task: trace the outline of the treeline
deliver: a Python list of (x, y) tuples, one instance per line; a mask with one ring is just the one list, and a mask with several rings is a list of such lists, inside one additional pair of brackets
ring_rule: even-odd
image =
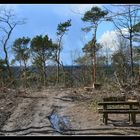
[[(2, 86), (8, 83), (11, 83), (11, 85), (17, 86), (17, 82), (19, 87), (20, 86), (25, 87), (25, 88), (30, 86), (28, 82), (29, 81), (34, 80), (38, 81), (38, 84), (43, 86), (47, 86), (47, 77), (48, 77), (46, 69), (47, 69), (47, 63), (52, 62), (57, 66), (57, 70), (55, 76), (55, 84), (59, 84), (60, 67), (64, 68), (63, 67), (63, 63), (61, 63), (60, 58), (60, 54), (63, 48), (62, 43), (63, 36), (68, 32), (69, 28), (71, 25), (71, 20), (66, 20), (68, 21), (58, 24), (58, 25), (56, 33), (57, 37), (57, 41), (55, 42), (47, 35), (37, 35), (31, 39), (31, 38), (27, 37), (17, 38), (13, 43), (11, 46), (12, 54), (8, 52), (8, 42), (13, 32), (17, 25), (21, 25), (25, 23), (24, 19), (21, 20), (17, 19), (16, 15), (13, 12), (13, 10), (8, 10), (4, 8), (1, 9), (0, 17), (0, 21), (1, 25), (0, 27), (3, 37), (1, 41), (1, 46), (5, 55), (5, 58), (0, 57), (0, 71), (1, 75), (0, 78), (1, 86)], [(19, 69), (18, 75), (14, 75), (15, 71), (13, 67), (16, 63), (19, 67), (18, 71)], [(29, 66), (33, 68), (35, 67), (36, 71), (34, 73), (30, 68), (29, 70)], [(14, 58), (10, 61), (9, 56), (13, 56)]]
[[(81, 19), (86, 25), (82, 30), (87, 33), (92, 31), (92, 38), (89, 42), (84, 45), (82, 50), (84, 54), (78, 58), (74, 61), (77, 66), (81, 66), (76, 69), (76, 67), (72, 66), (68, 69), (64, 66), (60, 56), (64, 46), (63, 42), (63, 38), (69, 30), (71, 26), (71, 19), (64, 22), (58, 24), (56, 33), (57, 41), (54, 42), (48, 35), (37, 35), (32, 38), (26, 37), (17, 38), (11, 45), (12, 53), (8, 53), (8, 43), (11, 36), (13, 32), (16, 27), (25, 23), (24, 19), (20, 20), (14, 15), (13, 11), (5, 9), (6, 8), (1, 9), (0, 16), (1, 42), (1, 46), (5, 55), (5, 56), (0, 58), (0, 85), (3, 86), (7, 85), (17, 87), (21, 86), (25, 88), (35, 86), (47, 86), (51, 84), (55, 85), (72, 86), (76, 86), (89, 85), (93, 83), (93, 87), (97, 83), (111, 83), (115, 81), (114, 78), (118, 78), (117, 79), (121, 85), (128, 83), (132, 83), (140, 80), (140, 48), (139, 44), (140, 28), (140, 20), (139, 16), (140, 8), (139, 6), (127, 5), (124, 6), (120, 5), (112, 6), (113, 7), (117, 7), (117, 12), (112, 10), (107, 7), (101, 8), (95, 6), (85, 13)], [(100, 43), (97, 39), (97, 33), (99, 29), (102, 22), (106, 23), (112, 22), (116, 28), (117, 39), (114, 43), (117, 45), (117, 49), (112, 53), (108, 49), (108, 44)], [(19, 66), (17, 74), (16, 75), (14, 67), (17, 63)], [(54, 65), (49, 72), (47, 71), (49, 64)], [(11, 61), (8, 57), (12, 55), (14, 57)]]

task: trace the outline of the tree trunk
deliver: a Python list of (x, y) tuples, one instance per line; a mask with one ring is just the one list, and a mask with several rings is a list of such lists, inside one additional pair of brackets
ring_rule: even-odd
[(59, 48), (58, 49), (57, 56), (56, 60), (57, 58), (57, 85), (59, 83), (60, 79), (59, 80), (60, 67), (60, 56), (61, 48), (61, 44), (62, 38), (64, 34), (61, 36), (60, 37), (58, 46)]
[(132, 33), (130, 33), (130, 53), (131, 65), (131, 73), (132, 79), (134, 76), (134, 71), (133, 58), (133, 52), (132, 39)]
[(129, 30), (130, 36), (130, 52), (131, 66), (131, 76), (133, 80), (134, 76), (134, 72), (133, 59), (133, 50), (132, 41), (133, 37), (132, 34), (133, 30), (132, 19), (131, 12), (131, 8), (129, 5), (129, 12), (130, 26)]
[(94, 62), (93, 67), (93, 84), (97, 83), (96, 82), (96, 52), (94, 47), (94, 53), (93, 64)]
[(43, 77), (45, 78), (43, 78), (44, 84), (45, 87), (46, 85), (46, 65), (44, 61), (43, 64), (43, 75), (44, 73)]
[(4, 45), (5, 58), (5, 62), (7, 67), (9, 78), (13, 77), (12, 76), (12, 74), (9, 64), (8, 57), (8, 53), (6, 49), (6, 46)]
[(26, 69), (27, 71), (26, 61), (25, 59), (24, 62), (24, 79), (25, 89), (27, 86), (27, 72)]
[(95, 88), (96, 80), (96, 37), (97, 27), (95, 27), (94, 35), (93, 42), (93, 88)]
[(57, 61), (57, 85), (59, 83), (59, 79), (60, 67), (60, 49), (58, 50)]
[(3, 44), (3, 48), (5, 53), (5, 62), (7, 66), (7, 68), (9, 75), (10, 80), (12, 78), (12, 74), (9, 63), (8, 58), (8, 54), (7, 50), (6, 46), (7, 48), (7, 43), (9, 39), (13, 29), (14, 29), (15, 25), (12, 29), (12, 26), (10, 30), (7, 34), (7, 37), (4, 42)]

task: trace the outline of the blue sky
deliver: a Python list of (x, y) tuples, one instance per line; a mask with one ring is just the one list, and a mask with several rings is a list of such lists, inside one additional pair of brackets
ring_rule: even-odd
[[(26, 24), (22, 25), (16, 27), (11, 37), (10, 43), (12, 43), (16, 38), (23, 37), (23, 36), (32, 38), (37, 35), (46, 35), (46, 34), (55, 41), (57, 37), (56, 36), (57, 25), (61, 22), (64, 22), (71, 18), (72, 22), (72, 26), (69, 28), (69, 32), (64, 36), (63, 41), (63, 46), (64, 46), (63, 50), (61, 54), (61, 58), (64, 64), (67, 65), (71, 65), (72, 62), (71, 55), (74, 57), (80, 56), (78, 55), (82, 53), (82, 47), (83, 47), (85, 42), (86, 42), (91, 38), (91, 34), (86, 34), (80, 30), (80, 29), (86, 25), (81, 19), (82, 16), (81, 13), (84, 14), (84, 12), (90, 9), (94, 4), (13, 4), (9, 4), (5, 7), (14, 9), (16, 14), (19, 18), (26, 18)], [(110, 23), (101, 23), (98, 29), (97, 36), (97, 40), (99, 40), (104, 33), (108, 31), (114, 30), (114, 26)], [(95, 4), (97, 5), (101, 7), (103, 6), (101, 5)]]

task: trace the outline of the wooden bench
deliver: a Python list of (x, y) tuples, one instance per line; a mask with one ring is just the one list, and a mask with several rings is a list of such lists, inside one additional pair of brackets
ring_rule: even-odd
[[(97, 104), (99, 105), (103, 105), (103, 106), (102, 110), (100, 107), (98, 110), (98, 112), (103, 114), (103, 121), (105, 124), (106, 126), (108, 122), (107, 123), (108, 119), (108, 114), (129, 114), (129, 119), (130, 123), (135, 124), (136, 122), (136, 114), (140, 114), (139, 104), (140, 103), (136, 101), (136, 102), (120, 101), (113, 102), (115, 101), (111, 102), (101, 102)], [(129, 105), (129, 108), (114, 108), (116, 109), (112, 108), (108, 108), (106, 107), (110, 105), (114, 105), (112, 106), (117, 105)], [(132, 107), (134, 106), (137, 106), (137, 108)]]

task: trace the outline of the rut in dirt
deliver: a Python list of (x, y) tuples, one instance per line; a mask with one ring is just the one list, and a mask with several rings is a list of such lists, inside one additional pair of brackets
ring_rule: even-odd
[(50, 93), (46, 92), (48, 91), (44, 91), (40, 93), (34, 93), (31, 95), (20, 97), (23, 98), (23, 99), (21, 103), (19, 103), (17, 107), (11, 115), (9, 119), (8, 119), (6, 123), (1, 130), (6, 133), (4, 134), (7, 135), (25, 135), (31, 133), (32, 130), (35, 133), (36, 130), (38, 133), (38, 130), (42, 131), (46, 131), (46, 135), (52, 133), (56, 133), (54, 129), (52, 128), (50, 123), (47, 117), (54, 108), (59, 112), (61, 110), (62, 113), (67, 107), (68, 106), (70, 107), (69, 103), (58, 99), (64, 94), (60, 94), (56, 93), (57, 94)]

